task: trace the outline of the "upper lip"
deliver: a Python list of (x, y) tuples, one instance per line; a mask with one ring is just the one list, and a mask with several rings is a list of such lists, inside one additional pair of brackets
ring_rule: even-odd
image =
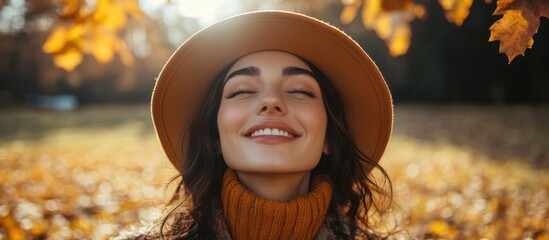
[(282, 130), (287, 132), (295, 137), (299, 137), (301, 134), (287, 124), (280, 122), (262, 122), (254, 125), (245, 132), (244, 136), (249, 136), (254, 132), (258, 130), (267, 128), (272, 129), (277, 129)]

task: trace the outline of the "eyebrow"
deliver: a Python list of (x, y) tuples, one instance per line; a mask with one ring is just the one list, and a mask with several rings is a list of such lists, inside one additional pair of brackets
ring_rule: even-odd
[(259, 76), (261, 75), (261, 71), (259, 67), (255, 66), (249, 66), (235, 71), (229, 74), (225, 80), (225, 82), (226, 82), (232, 78), (238, 76), (242, 75), (247, 76)]
[(282, 75), (286, 76), (299, 75), (306, 75), (310, 76), (314, 78), (314, 76), (312, 72), (306, 69), (301, 68), (293, 66), (286, 66), (288, 67), (284, 67), (282, 71)]
[[(233, 72), (229, 74), (225, 80), (225, 82), (237, 76), (260, 76), (261, 74), (261, 70), (259, 67), (255, 66), (247, 66), (249, 67), (242, 68)], [(292, 66), (287, 66), (282, 69), (282, 75), (284, 76), (305, 75), (306, 75), (310, 76), (314, 78), (314, 76), (312, 72), (306, 69), (298, 67)]]

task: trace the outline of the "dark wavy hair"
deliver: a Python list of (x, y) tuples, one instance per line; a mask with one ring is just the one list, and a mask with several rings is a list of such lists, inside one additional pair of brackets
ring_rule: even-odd
[[(381, 237), (371, 229), (371, 219), (373, 215), (379, 216), (392, 201), (392, 187), (388, 176), (384, 169), (368, 156), (359, 150), (355, 143), (351, 129), (346, 119), (343, 101), (333, 83), (315, 66), (303, 58), (309, 66), (320, 87), (328, 118), (326, 136), (330, 151), (329, 155), (323, 154), (319, 163), (312, 171), (312, 176), (324, 175), (330, 179), (334, 187), (329, 211), (345, 215), (349, 219), (351, 232), (354, 238), (376, 239)], [(215, 233), (212, 227), (216, 220), (212, 204), (220, 204), (220, 196), (223, 175), (227, 167), (219, 150), (219, 136), (217, 122), (217, 114), (220, 106), (225, 77), (232, 66), (233, 62), (219, 73), (207, 91), (203, 102), (184, 136), (190, 138), (182, 173), (171, 181), (179, 180), (174, 193), (168, 204), (170, 209), (166, 214), (161, 223), (158, 235), (163, 239), (215, 239)], [(374, 177), (371, 170), (377, 170), (380, 177)]]

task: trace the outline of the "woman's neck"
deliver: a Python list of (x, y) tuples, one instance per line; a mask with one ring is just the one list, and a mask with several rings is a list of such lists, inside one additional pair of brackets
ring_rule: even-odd
[(310, 178), (310, 172), (292, 173), (254, 173), (242, 172), (236, 171), (240, 182), (252, 192), (264, 198), (274, 200), (283, 201), (287, 201), (297, 196), (305, 195), (309, 192)]

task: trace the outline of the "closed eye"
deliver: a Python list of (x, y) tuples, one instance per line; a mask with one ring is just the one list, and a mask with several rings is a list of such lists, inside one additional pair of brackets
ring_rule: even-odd
[(237, 89), (233, 91), (226, 96), (225, 97), (226, 99), (230, 99), (239, 95), (244, 94), (251, 94), (256, 93), (255, 91), (248, 89)]
[(299, 88), (300, 89), (296, 89), (288, 91), (288, 93), (294, 93), (303, 94), (313, 98), (317, 96), (313, 93), (313, 91), (305, 89)]

